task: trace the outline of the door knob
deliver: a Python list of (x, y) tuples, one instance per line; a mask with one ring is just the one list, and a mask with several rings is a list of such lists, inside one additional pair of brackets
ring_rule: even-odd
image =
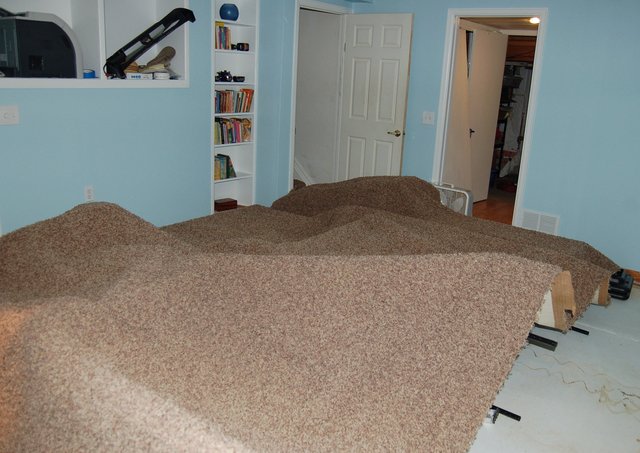
[(400, 137), (402, 135), (402, 131), (401, 131), (397, 129), (394, 131), (388, 131), (387, 134), (392, 135), (394, 135), (396, 137)]

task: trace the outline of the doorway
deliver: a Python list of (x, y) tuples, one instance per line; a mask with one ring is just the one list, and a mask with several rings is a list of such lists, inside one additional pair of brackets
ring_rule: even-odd
[(500, 98), (500, 105), (493, 148), (492, 164), (490, 169), (487, 199), (473, 203), (474, 216), (507, 224), (512, 223), (515, 200), (518, 188), (522, 148), (526, 126), (531, 78), (534, 63), (533, 58), (536, 36), (528, 37), (510, 36), (504, 68), (504, 75)]
[[(522, 193), (526, 183), (528, 149), (534, 116), (539, 75), (539, 63), (542, 53), (542, 37), (547, 15), (546, 9), (529, 9), (449, 10), (440, 110), (434, 157), (433, 181), (444, 183), (452, 183), (475, 193), (474, 216), (520, 225)], [(490, 83), (485, 80), (479, 85), (483, 91), (491, 91), (490, 99), (483, 98), (479, 106), (470, 105), (482, 97), (465, 93), (461, 108), (460, 86), (469, 91), (473, 90), (472, 76), (477, 76), (471, 64), (476, 64), (476, 73), (492, 73)], [(473, 59), (474, 44), (480, 49), (499, 45), (505, 46)], [(477, 69), (486, 61), (493, 61), (494, 70)], [(540, 25), (532, 25), (528, 19), (535, 16), (541, 19)], [(470, 55), (460, 62), (459, 53)], [(459, 75), (464, 64), (464, 81)], [(485, 122), (472, 120), (474, 114)], [(498, 52), (500, 58), (496, 58), (491, 52)], [(466, 123), (458, 118), (467, 116)], [(492, 38), (502, 34), (502, 39)], [(485, 114), (477, 114), (484, 108)]]
[(334, 182), (336, 177), (339, 109), (339, 94), (342, 65), (340, 48), (342, 41), (342, 15), (300, 8), (299, 15), (298, 51), (297, 63), (294, 155), (294, 179), (307, 185), (322, 183)]
[(363, 176), (400, 174), (407, 98), (411, 39), (412, 14), (354, 14), (329, 5), (306, 0), (300, 2), (296, 24), (296, 61), (294, 65), (294, 118), (291, 145), (291, 182), (294, 188), (309, 184), (333, 182)]
[(319, 183), (335, 182), (337, 173), (340, 117), (340, 89), (342, 70), (342, 52), (344, 15), (351, 12), (346, 8), (313, 0), (301, 0), (296, 2), (297, 14), (294, 41), (295, 49), (293, 96), (294, 118), (291, 135), (291, 182), (293, 189)]

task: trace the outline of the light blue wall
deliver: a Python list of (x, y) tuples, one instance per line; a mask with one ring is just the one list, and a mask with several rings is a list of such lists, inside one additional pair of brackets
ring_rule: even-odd
[[(436, 131), (434, 127), (421, 124), (421, 111), (437, 111), (440, 93), (447, 12), (449, 8), (544, 7), (549, 8), (549, 21), (545, 40), (537, 114), (534, 125), (528, 175), (523, 208), (561, 216), (559, 234), (588, 242), (609, 255), (622, 266), (640, 269), (640, 152), (636, 135), (640, 92), (637, 76), (640, 71), (640, 31), (635, 22), (640, 15), (640, 3), (636, 0), (617, 0), (613, 3), (594, 0), (557, 1), (541, 0), (402, 0), (374, 0), (373, 4), (355, 4), (355, 12), (408, 12), (414, 14), (412, 56), (403, 168), (403, 173), (431, 180)], [(273, 14), (263, 13), (261, 30), (279, 30), (278, 40), (271, 40), (267, 53), (263, 43), (263, 57), (274, 60), (267, 70), (268, 60), (262, 64), (261, 91), (263, 109), (265, 96), (272, 102), (282, 99), (280, 106), (270, 105), (268, 124), (277, 140), (262, 144), (261, 159), (270, 163), (269, 172), (259, 174), (260, 200), (265, 205), (286, 192), (289, 144), (287, 135), (291, 119), (290, 94), (291, 72), (288, 66), (293, 48), (292, 0), (272, 0)], [(261, 119), (262, 137), (265, 123)]]
[(268, 205), (282, 194), (287, 193), (289, 168), (288, 157), (291, 117), (291, 96), (293, 45), (295, 0), (285, 0), (261, 4), (260, 32), (259, 76), (257, 169), (256, 188), (256, 200), (258, 204)]
[(637, 132), (639, 116), (640, 92), (637, 75), (640, 71), (639, 31), (636, 20), (640, 15), (640, 3), (635, 0), (618, 0), (611, 2), (585, 1), (578, 10), (554, 5), (550, 10), (549, 34), (545, 47), (542, 83), (524, 206), (561, 215), (560, 234), (586, 241), (607, 253), (625, 267), (640, 269), (640, 150)]
[(96, 199), (115, 202), (152, 222), (161, 225), (209, 214), (210, 186), (209, 130), (210, 102), (210, 2), (203, 0), (192, 0), (190, 4), (196, 16), (196, 22), (187, 24), (190, 34), (191, 83), (188, 89), (0, 89), (0, 105), (19, 105), (21, 123), (16, 126), (0, 126), (0, 220), (3, 232), (58, 214), (84, 201), (84, 185), (93, 185)]

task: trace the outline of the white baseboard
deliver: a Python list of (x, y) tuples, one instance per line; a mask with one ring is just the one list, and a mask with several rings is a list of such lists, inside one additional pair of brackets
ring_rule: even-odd
[(302, 181), (307, 185), (312, 185), (316, 183), (312, 177), (310, 177), (303, 165), (296, 159), (294, 159), (294, 178)]

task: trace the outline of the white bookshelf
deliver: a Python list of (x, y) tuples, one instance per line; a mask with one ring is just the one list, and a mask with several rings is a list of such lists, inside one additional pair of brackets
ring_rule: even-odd
[[(211, 101), (212, 105), (211, 160), (211, 212), (214, 213), (214, 200), (224, 198), (233, 198), (241, 205), (250, 205), (255, 203), (255, 171), (257, 138), (256, 115), (258, 99), (257, 75), (258, 67), (258, 36), (259, 0), (214, 0), (212, 7), (212, 46), (213, 51), (212, 68), (212, 92)], [(244, 120), (251, 122), (251, 140), (233, 143), (216, 143), (215, 136), (216, 121), (233, 119)], [(215, 91), (239, 91), (244, 89), (254, 90), (251, 106), (249, 112), (216, 112), (215, 99)], [(214, 173), (215, 154), (229, 155), (236, 173), (236, 177), (216, 180)], [(249, 51), (216, 48), (217, 23), (229, 29), (230, 44), (245, 43), (249, 45)], [(239, 15), (236, 21), (221, 20), (219, 12), (223, 3), (233, 3), (238, 7)], [(242, 82), (224, 81), (216, 81), (215, 77), (221, 71), (229, 71), (232, 76), (241, 76), (245, 78)]]
[(188, 0), (76, 0), (3, 0), (1, 6), (14, 13), (25, 12), (35, 12), (55, 14), (68, 24), (76, 36), (80, 45), (83, 58), (83, 69), (93, 69), (97, 75), (95, 79), (20, 78), (6, 77), (0, 79), (0, 88), (137, 88), (188, 87), (189, 75), (188, 22), (167, 36), (137, 60), (139, 64), (143, 64), (154, 57), (164, 46), (173, 46), (176, 50), (176, 54), (171, 63), (171, 68), (182, 77), (177, 80), (108, 80), (102, 70), (107, 58), (174, 9), (179, 7), (188, 8)]

